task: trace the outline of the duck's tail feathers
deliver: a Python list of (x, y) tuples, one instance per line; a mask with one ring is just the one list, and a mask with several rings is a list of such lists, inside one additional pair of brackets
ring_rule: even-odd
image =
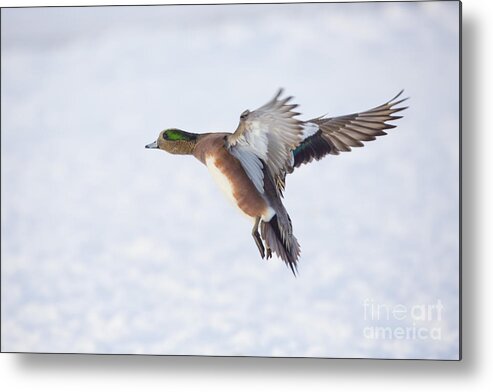
[(280, 225), (277, 214), (276, 213), (269, 222), (261, 221), (261, 234), (266, 246), (274, 252), (283, 260), (296, 277), (297, 271), (297, 263), (300, 253), (300, 246), (294, 235), (292, 233), (290, 217), (288, 215), (286, 225)]

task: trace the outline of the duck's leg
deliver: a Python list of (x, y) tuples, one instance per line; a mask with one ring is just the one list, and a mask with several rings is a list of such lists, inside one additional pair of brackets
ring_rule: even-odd
[(262, 260), (265, 256), (265, 249), (260, 235), (258, 231), (258, 229), (260, 221), (260, 217), (259, 216), (255, 218), (255, 222), (254, 225), (252, 229), (252, 235), (254, 239), (259, 251), (262, 258)]
[(265, 236), (265, 222), (263, 222), (261, 226), (261, 237), (265, 239), (266, 253), (266, 258), (268, 259), (272, 257), (272, 252), (268, 242)]

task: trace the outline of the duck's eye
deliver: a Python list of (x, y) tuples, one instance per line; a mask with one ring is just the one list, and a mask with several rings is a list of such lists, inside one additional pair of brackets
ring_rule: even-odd
[(250, 111), (249, 110), (245, 110), (240, 116), (240, 117), (242, 120), (246, 119), (249, 114), (250, 114)]

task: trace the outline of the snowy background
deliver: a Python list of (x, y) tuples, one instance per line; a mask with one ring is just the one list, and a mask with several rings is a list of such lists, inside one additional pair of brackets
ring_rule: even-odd
[[(424, 3), (266, 5), (2, 9), (1, 172), (1, 237), (2, 351), (303, 356), (457, 359), (458, 355), (459, 254), (458, 250), (459, 178), (458, 2)], [(405, 87), (410, 106), (391, 134), (358, 149), (299, 169), (288, 178), (285, 202), (302, 248), (298, 279), (278, 260), (262, 261), (250, 234), (252, 224), (227, 203), (203, 166), (193, 159), (143, 149), (163, 128), (176, 127), (194, 132), (235, 130), (240, 112), (261, 106), (282, 86), (296, 98), (305, 119), (323, 114), (340, 115), (377, 106)], [(377, 304), (412, 306), (443, 303), (442, 319), (419, 321), (418, 327), (440, 329), (441, 339), (368, 339), (363, 332), (375, 322), (364, 318), (364, 300)], [(383, 326), (410, 327), (414, 320), (379, 322)]]

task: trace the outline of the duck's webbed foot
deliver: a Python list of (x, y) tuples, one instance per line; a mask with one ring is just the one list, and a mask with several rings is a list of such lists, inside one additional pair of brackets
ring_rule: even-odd
[[(265, 257), (265, 249), (260, 235), (258, 231), (258, 229), (260, 221), (260, 217), (256, 217), (255, 220), (254, 226), (252, 229), (252, 235), (254, 239), (259, 251), (262, 258), (263, 260)], [(270, 249), (268, 249), (268, 257), (270, 253)]]

